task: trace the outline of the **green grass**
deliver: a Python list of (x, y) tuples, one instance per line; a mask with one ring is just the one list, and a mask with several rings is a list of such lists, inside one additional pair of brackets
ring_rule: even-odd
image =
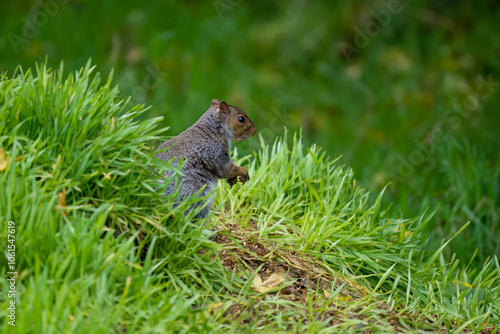
[[(111, 77), (104, 82), (89, 64), (79, 71), (65, 75), (62, 64), (57, 71), (43, 65), (9, 76), (3, 75), (0, 82), (0, 147), (4, 149), (6, 168), (0, 172), (0, 220), (16, 222), (16, 255), (17, 287), (15, 332), (21, 333), (198, 332), (272, 332), (391, 331), (397, 326), (405, 331), (448, 329), (477, 331), (500, 322), (500, 267), (497, 256), (489, 259), (477, 269), (455, 259), (446, 261), (444, 254), (449, 245), (428, 250), (426, 227), (437, 219), (429, 211), (414, 217), (394, 217), (383, 202), (384, 190), (376, 197), (355, 183), (353, 170), (329, 158), (326, 150), (303, 144), (300, 132), (291, 136), (286, 133), (271, 144), (261, 140), (261, 148), (251, 155), (236, 160), (248, 168), (251, 178), (247, 184), (230, 189), (223, 181), (216, 191), (216, 208), (210, 223), (219, 230), (235, 222), (243, 227), (256, 226), (232, 237), (235, 243), (231, 247), (210, 242), (203, 226), (193, 226), (183, 214), (189, 202), (173, 209), (171, 197), (161, 198), (155, 170), (172, 168), (152, 157), (153, 143), (163, 140), (158, 118), (143, 118), (149, 111), (121, 99)], [(251, 279), (257, 272), (243, 266), (228, 272), (219, 260), (221, 250), (244, 249), (238, 238), (262, 244), (275, 250), (258, 259), (263, 265), (271, 261), (285, 261), (284, 254), (292, 251), (333, 281), (328, 296), (308, 289), (306, 302), (293, 301), (278, 293), (257, 294), (251, 287)], [(0, 315), (6, 320), (8, 297), (1, 293)], [(246, 305), (233, 320), (227, 312), (232, 305)], [(12, 333), (13, 329), (3, 320), (0, 332)], [(5, 228), (0, 234), (1, 245), (7, 245), (7, 232)], [(1, 264), (2, 277), (6, 277), (7, 263), (3, 258)], [(6, 292), (7, 282), (3, 278), (0, 287)], [(210, 308), (215, 303), (223, 303), (218, 309)], [(346, 294), (353, 299), (335, 299)], [(460, 204), (466, 208), (467, 197)]]
[[(112, 0), (104, 2), (96, 0), (56, 2), (56, 9), (46, 11), (52, 0), (35, 2), (3, 1), (0, 13), (0, 69), (11, 73), (20, 65), (27, 68), (48, 58), (48, 65), (57, 68), (62, 59), (68, 71), (77, 71), (91, 56), (100, 73), (107, 75), (113, 68), (115, 81), (119, 84), (122, 98), (132, 97), (131, 103), (151, 106), (144, 118), (162, 116), (159, 126), (171, 128), (167, 135), (177, 134), (195, 121), (212, 98), (224, 99), (248, 112), (266, 142), (270, 143), (282, 133), (285, 126), (293, 132), (302, 129), (304, 145), (317, 144), (355, 170), (358, 184), (374, 192), (380, 192), (387, 184), (388, 175), (396, 173), (399, 166), (398, 155), (406, 159), (435, 126), (443, 123), (449, 110), (475, 92), (478, 75), (498, 83), (500, 76), (500, 36), (497, 11), (491, 1), (449, 3), (426, 0), (401, 1), (404, 8), (348, 63), (341, 54), (338, 45), (341, 41), (352, 44), (356, 35), (355, 26), (361, 29), (372, 19), (371, 12), (386, 9), (390, 1), (304, 2), (299, 0), (275, 3), (267, 1), (220, 1), (231, 6), (221, 20), (212, 1), (199, 2), (162, 0), (139, 5), (132, 1)], [(500, 96), (498, 85), (494, 85), (491, 94), (470, 117), (461, 119), (458, 127), (444, 121), (447, 138), (403, 183), (389, 185), (382, 200), (385, 207), (391, 205), (391, 216), (416, 217), (427, 208), (433, 211), (439, 206), (434, 224), (427, 224), (426, 231), (430, 238), (429, 247), (434, 248), (449, 239), (469, 221), (473, 224), (450, 244), (453, 251), (445, 251), (445, 260), (450, 261), (453, 252), (462, 262), (468, 262), (475, 255), (471, 265), (480, 267), (489, 256), (500, 255), (500, 186), (498, 174), (500, 138), (498, 134)], [(41, 24), (16, 48), (8, 37), (16, 34), (22, 38), (27, 22), (38, 16)], [(241, 153), (250, 154), (261, 145), (256, 138), (240, 144)]]

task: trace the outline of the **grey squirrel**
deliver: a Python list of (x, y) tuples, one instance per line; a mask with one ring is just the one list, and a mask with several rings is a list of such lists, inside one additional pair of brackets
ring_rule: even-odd
[[(226, 102), (213, 99), (209, 108), (194, 124), (183, 132), (160, 145), (156, 151), (168, 148), (162, 152), (155, 154), (156, 157), (166, 162), (172, 161), (172, 166), (177, 166), (181, 157), (184, 164), (181, 170), (183, 175), (180, 179), (180, 187), (177, 199), (179, 201), (192, 196), (205, 185), (206, 186), (199, 196), (207, 196), (215, 186), (219, 179), (226, 179), (231, 187), (239, 181), (243, 184), (249, 180), (249, 174), (245, 168), (235, 165), (228, 154), (232, 141), (237, 142), (242, 141), (250, 137), (256, 132), (256, 128), (245, 112), (238, 108), (227, 104)], [(213, 198), (209, 198), (207, 202), (203, 203), (204, 207), (194, 219), (205, 218), (209, 212)], [(176, 190), (174, 180), (168, 184), (163, 195), (173, 194)], [(172, 177), (173, 172), (167, 171), (163, 176), (167, 178)]]

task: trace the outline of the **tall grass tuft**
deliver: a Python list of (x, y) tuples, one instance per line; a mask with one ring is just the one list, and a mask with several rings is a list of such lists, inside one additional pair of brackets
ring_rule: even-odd
[[(340, 277), (350, 284), (362, 285), (367, 296), (355, 301), (341, 301), (350, 313), (338, 314), (339, 321), (332, 322), (314, 316), (315, 312), (338, 309), (332, 299), (345, 287), (340, 285), (328, 302), (320, 305), (311, 293), (307, 305), (289, 302), (276, 292), (261, 296), (250, 288), (249, 273), (225, 270), (217, 255), (226, 248), (210, 241), (202, 224), (191, 224), (190, 219), (196, 212), (183, 216), (190, 200), (174, 208), (172, 197), (161, 197), (163, 186), (157, 172), (172, 167), (152, 157), (154, 141), (161, 141), (165, 129), (157, 128), (158, 118), (137, 121), (148, 110), (141, 106), (130, 106), (129, 100), (120, 99), (111, 75), (105, 82), (89, 63), (79, 71), (65, 75), (63, 64), (56, 71), (40, 64), (34, 71), (18, 69), (12, 77), (2, 75), (0, 82), (0, 218), (3, 227), (9, 220), (16, 223), (16, 328), (2, 321), (0, 333), (116, 332), (177, 332), (188, 333), (264, 331), (287, 332), (349, 331), (362, 324), (364, 330), (390, 330), (391, 324), (377, 307), (383, 303), (403, 318), (410, 313), (450, 329), (479, 331), (485, 323), (500, 323), (500, 267), (497, 257), (490, 258), (480, 270), (471, 269), (454, 259), (447, 264), (442, 255), (448, 241), (439, 250), (427, 251), (424, 226), (434, 219), (431, 212), (412, 218), (395, 218), (388, 215), (388, 208), (381, 205), (384, 192), (375, 197), (358, 186), (350, 168), (340, 166), (317, 146), (304, 147), (299, 133), (288, 139), (287, 133), (270, 146), (263, 141), (261, 149), (239, 161), (247, 166), (252, 179), (246, 184), (230, 188), (222, 181), (216, 191), (215, 212), (210, 218), (215, 229), (234, 223), (245, 227), (252, 224), (257, 230), (247, 232), (252, 238), (281, 250), (292, 250), (321, 266), (333, 280)], [(267, 311), (257, 316), (242, 313), (236, 323), (226, 313), (233, 304), (264, 305)], [(8, 298), (3, 292), (0, 296), (0, 315), (6, 320)], [(0, 265), (2, 277), (6, 277), (7, 263), (3, 256)], [(1, 244), (6, 246), (7, 232), (5, 227), (0, 233)], [(0, 288), (6, 292), (7, 282), (2, 278)], [(418, 325), (405, 323), (409, 330)], [(349, 318), (353, 311), (359, 318)], [(214, 304), (222, 309), (214, 312)]]
[[(172, 167), (151, 157), (151, 144), (164, 129), (156, 128), (158, 117), (139, 122), (134, 119), (148, 110), (140, 106), (129, 106), (127, 101), (118, 98), (118, 89), (112, 85), (112, 75), (104, 83), (89, 62), (82, 70), (65, 76), (63, 64), (57, 71), (38, 65), (34, 72), (19, 70), (10, 78), (3, 76), (0, 85), (0, 146), (4, 151), (8, 165), (0, 174), (0, 218), (3, 227), (9, 221), (16, 222), (16, 269), (18, 273), (17, 324), (15, 329), (21, 332), (105, 332), (111, 329), (118, 331), (122, 325), (128, 328), (185, 328), (186, 319), (195, 319), (200, 311), (191, 311), (192, 304), (217, 283), (217, 278), (210, 278), (221, 268), (204, 269), (207, 260), (198, 256), (200, 248), (211, 248), (199, 227), (190, 228), (183, 214), (187, 204), (174, 209), (169, 198), (161, 198), (153, 188), (160, 186), (154, 171)], [(2, 244), (6, 245), (6, 228), (2, 232)], [(168, 317), (155, 316), (158, 311), (169, 313)], [(6, 262), (2, 259), (2, 272), (6, 272)], [(10, 332), (11, 327), (3, 325), (3, 332)], [(2, 304), (9, 301), (2, 295)], [(2, 288), (6, 288), (6, 281), (2, 280)], [(194, 320), (192, 326), (200, 326)]]

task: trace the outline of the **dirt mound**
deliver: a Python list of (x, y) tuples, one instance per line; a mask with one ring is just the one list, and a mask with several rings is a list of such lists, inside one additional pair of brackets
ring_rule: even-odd
[[(256, 226), (252, 223), (247, 227), (234, 223), (220, 228), (213, 241), (224, 246), (218, 255), (213, 255), (214, 260), (219, 259), (224, 267), (230, 271), (235, 272), (244, 280), (252, 279), (252, 289), (258, 293), (253, 299), (234, 303), (224, 312), (229, 321), (243, 325), (257, 322), (257, 326), (265, 326), (267, 321), (274, 317), (269, 316), (281, 312), (290, 314), (292, 319), (298, 322), (307, 323), (312, 315), (317, 320), (328, 322), (327, 327), (335, 327), (369, 333), (374, 329), (391, 330), (397, 332), (418, 329), (435, 331), (440, 327), (442, 332), (447, 332), (446, 327), (436, 325), (436, 319), (420, 318), (414, 314), (399, 314), (392, 310), (386, 302), (373, 296), (365, 289), (352, 280), (333, 272), (310, 256), (300, 254), (290, 245), (266, 242), (259, 238)], [(274, 298), (268, 298), (270, 294)], [(369, 308), (365, 307), (369, 303)]]

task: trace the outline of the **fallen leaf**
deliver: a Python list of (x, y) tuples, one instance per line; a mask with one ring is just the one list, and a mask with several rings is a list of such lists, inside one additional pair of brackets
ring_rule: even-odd
[(254, 287), (261, 286), (262, 284), (262, 280), (259, 274), (256, 274), (253, 279), (253, 285)]
[(254, 276), (253, 283), (255, 290), (260, 293), (263, 293), (268, 291), (279, 286), (283, 283), (285, 279), (283, 273), (275, 273), (268, 278), (264, 281), (262, 281), (262, 278), (257, 274)]
[(58, 193), (59, 201), (58, 200), (58, 205), (61, 207), (65, 207), (66, 205), (66, 190), (64, 187), (61, 192)]
[(8, 157), (6, 160), (5, 156), (5, 152), (3, 147), (1, 147), (0, 150), (0, 171), (4, 171), (7, 168), (8, 164)]
[(285, 280), (284, 275), (281, 273), (276, 273), (272, 275), (262, 283), (262, 284), (268, 287), (273, 288), (277, 287), (282, 284)]
[[(62, 191), (57, 194), (59, 198), (58, 203), (59, 204), (55, 207), (58, 209), (65, 209), (64, 208), (66, 205), (66, 189), (64, 188), (63, 187)], [(63, 213), (66, 217), (67, 216), (67, 212), (64, 210)]]

